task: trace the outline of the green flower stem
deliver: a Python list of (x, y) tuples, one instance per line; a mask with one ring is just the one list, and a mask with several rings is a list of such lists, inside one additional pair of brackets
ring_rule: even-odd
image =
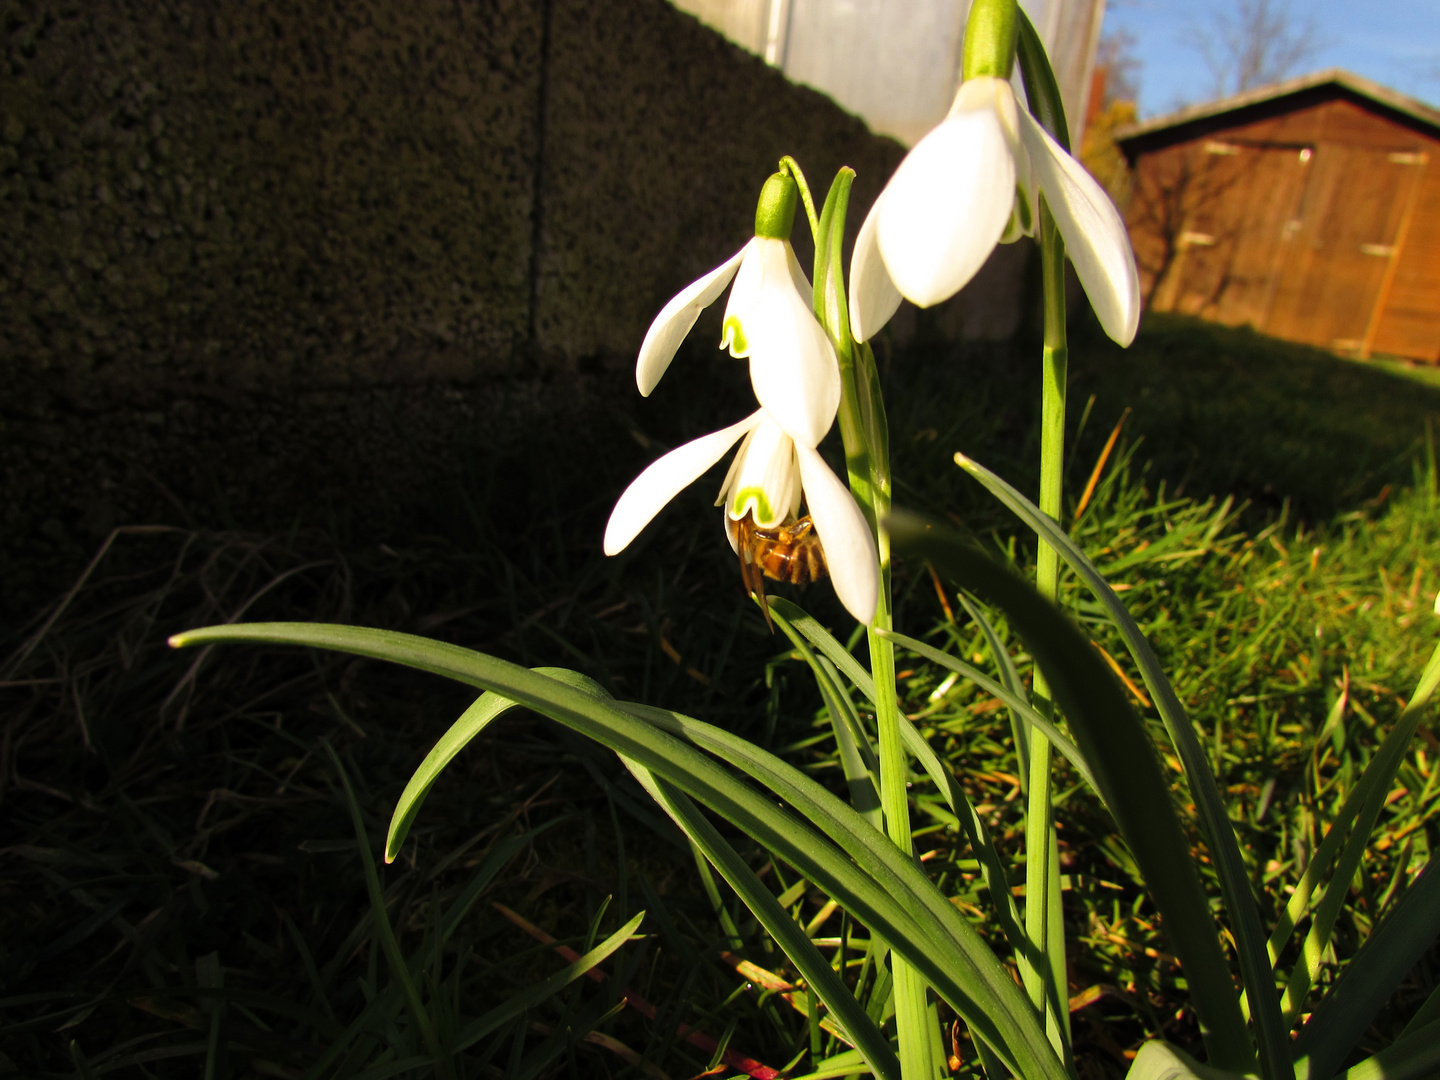
[[(1034, 958), (1042, 958), (1043, 971), (1026, 964), (1022, 967), (1026, 989), (1037, 1011), (1044, 1010), (1048, 1037), (1062, 1058), (1068, 1061), (1070, 1041), (1066, 987), (1058, 845), (1053, 822), (1052, 793), (1052, 745), (1040, 730), (1032, 728), (1026, 826), (1026, 930)], [(1068, 352), (1065, 319), (1064, 248), (1051, 214), (1041, 200), (1039, 224), (1045, 316), (1044, 331), (1040, 484), (1039, 508), (1058, 523), (1061, 515)], [(1047, 599), (1057, 599), (1060, 563), (1058, 551), (1041, 540), (1037, 560), (1037, 589)], [(1035, 704), (1043, 716), (1053, 721), (1054, 708), (1047, 682), (1037, 666), (1033, 680)]]
[[(856, 344), (850, 331), (842, 264), (844, 230), (853, 170), (842, 168), (835, 178), (815, 227), (814, 307), (834, 346), (840, 366), (842, 397), (838, 415), (851, 490), (875, 532), (881, 581), (875, 620), (867, 630), (877, 718), (881, 808), (887, 837), (908, 856), (913, 853), (907, 786), (908, 775), (895, 677), (894, 645), (881, 632), (893, 629), (889, 534), (882, 524), (890, 508), (891, 489), (889, 469), (888, 430), (873, 351), (867, 344)], [(928, 1010), (926, 984), (915, 968), (892, 951), (891, 957), (900, 1063), (905, 1080), (932, 1080), (936, 1073), (932, 1050), (934, 1036)], [(788, 157), (781, 162), (795, 177), (809, 214), (813, 204), (797, 168)]]
[(779, 172), (788, 172), (798, 187), (812, 234), (818, 248), (819, 238), (820, 222), (810, 188), (798, 163), (793, 157), (786, 155), (779, 160)]
[[(883, 523), (890, 512), (891, 494), (887, 427), (874, 356), (868, 344), (856, 345), (851, 341), (849, 376), (843, 383), (841, 417), (849, 413), (850, 424), (842, 423), (842, 433), (852, 425), (859, 437), (855, 459), (867, 461), (869, 475), (856, 493), (874, 524), (880, 567), (880, 588), (875, 618), (867, 633), (875, 695), (882, 810), (888, 838), (907, 855), (913, 854), (908, 788), (908, 768), (902, 738), (893, 642), (881, 632), (893, 630), (890, 536)], [(925, 984), (917, 971), (897, 954), (891, 955), (901, 1067), (906, 1080), (930, 1080), (936, 1075)], [(847, 409), (845, 399), (853, 393), (855, 398)], [(847, 443), (847, 463), (853, 458)]]
[[(888, 531), (882, 524), (876, 531), (881, 573), (880, 595), (875, 618), (867, 633), (874, 681), (882, 810), (888, 838), (907, 855), (913, 853), (908, 792), (908, 771), (900, 727), (900, 714), (895, 675), (894, 644), (881, 632), (893, 629), (890, 544)], [(934, 1076), (925, 983), (911, 965), (892, 953), (897, 1026), (902, 1074), (909, 1080), (931, 1080)], [(889, 458), (885, 448), (877, 446), (870, 456), (872, 467), (870, 489), (878, 521), (883, 522), (890, 509), (888, 477), (876, 477), (872, 463)]]

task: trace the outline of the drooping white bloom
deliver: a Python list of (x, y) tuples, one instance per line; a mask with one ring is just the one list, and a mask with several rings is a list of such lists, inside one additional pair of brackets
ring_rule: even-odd
[(1107, 335), (1124, 346), (1134, 339), (1141, 305), (1134, 257), (1121, 216), (1101, 186), (1018, 103), (1008, 81), (982, 75), (963, 81), (947, 118), (912, 148), (872, 207), (857, 238), (851, 269), (849, 304), (853, 335), (862, 342), (877, 333), (894, 313), (903, 297), (924, 308), (950, 298), (974, 276), (998, 243), (1033, 230), (1038, 193), (1043, 195), (1065, 242), (1066, 251)]
[(810, 286), (787, 241), (757, 236), (732, 258), (680, 292), (658, 315), (643, 342), (637, 365), (637, 385), (647, 397), (670, 364), (674, 354), (704, 307), (715, 301), (733, 277), (735, 283), (725, 314), (722, 347), (749, 361), (751, 381), (761, 409), (740, 422), (679, 447), (650, 465), (624, 492), (612, 512), (604, 539), (604, 551), (611, 556), (623, 550), (664, 506), (744, 439), (716, 500), (730, 519), (738, 522), (749, 512), (757, 526), (774, 529), (799, 512), (802, 501), (808, 506), (838, 597), (855, 618), (866, 625), (874, 618), (879, 589), (878, 558), (871, 530), (853, 497), (815, 449), (833, 424), (841, 394), (838, 360), (810, 305)]
[(702, 310), (715, 300), (733, 278), (734, 284), (724, 317), (722, 345), (736, 358), (749, 358), (752, 385), (757, 398), (792, 439), (817, 446), (833, 422), (840, 401), (841, 387), (838, 364), (828, 337), (812, 313), (810, 285), (788, 241), (756, 236), (733, 257), (683, 290), (662, 309), (646, 334), (637, 363), (637, 385), (642, 395), (650, 395)]

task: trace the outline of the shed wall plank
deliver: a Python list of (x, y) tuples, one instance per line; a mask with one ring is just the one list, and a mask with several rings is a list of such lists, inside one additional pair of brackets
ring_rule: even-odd
[(1390, 296), (1374, 344), (1374, 352), (1440, 362), (1440, 158), (1432, 152), (1426, 165), (1417, 204)]
[[(1381, 106), (1370, 108), (1335, 89), (1327, 101), (1322, 93), (1301, 94), (1288, 110), (1275, 104), (1248, 112), (1228, 126), (1212, 120), (1175, 135), (1168, 143), (1151, 133), (1135, 162), (1136, 182), (1126, 215), (1141, 272), (1142, 294), (1152, 309), (1180, 311), (1232, 325), (1248, 324), (1281, 338), (1344, 350), (1360, 350), (1373, 328), (1373, 351), (1424, 359), (1440, 359), (1440, 138)], [(1393, 255), (1421, 153), (1433, 162), (1412, 213), (1405, 244)], [(1398, 258), (1387, 292), (1383, 289), (1391, 257)]]

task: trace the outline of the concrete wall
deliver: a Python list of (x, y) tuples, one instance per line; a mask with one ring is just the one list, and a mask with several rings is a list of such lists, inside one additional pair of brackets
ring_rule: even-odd
[(749, 234), (757, 190), (781, 153), (796, 155), (821, 191), (842, 162), (859, 170), (853, 205), (862, 213), (902, 155), (899, 147), (661, 0), (20, 0), (5, 5), (0, 100), (0, 574), (27, 562), (80, 560), (112, 523), (158, 520), (212, 524), (205, 507), (222, 498), (231, 524), (271, 528), (317, 500), (392, 513), (422, 494), (424, 478), (460, 435), (479, 444), (540, 401), (583, 408), (599, 383), (621, 388), (648, 321), (675, 290), (734, 251)]

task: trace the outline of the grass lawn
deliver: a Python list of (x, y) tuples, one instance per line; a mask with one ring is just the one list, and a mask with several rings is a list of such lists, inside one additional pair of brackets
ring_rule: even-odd
[[(426, 1044), (386, 950), (392, 940), (443, 1038), (469, 1031), (465, 1076), (696, 1076), (720, 1060), (717, 1045), (777, 1068), (834, 1050), (833, 1036), (809, 1025), (784, 958), (606, 751), (522, 712), (499, 719), (438, 781), (399, 859), (370, 880), (359, 843), (375, 850), (410, 771), (471, 698), (461, 687), (343, 656), (248, 646), (173, 654), (162, 641), (178, 629), (237, 619), (346, 621), (430, 634), (526, 664), (576, 667), (622, 697), (678, 709), (763, 743), (843, 791), (829, 724), (805, 667), (743, 599), (706, 482), (686, 492), (622, 558), (605, 559), (598, 544), (613, 498), (650, 459), (746, 408), (743, 369), (706, 351), (684, 356), (655, 396), (572, 433), (482, 453), (448, 511), (405, 534), (253, 536), (177, 529), (123, 534), (75, 592), (5, 643), (3, 821), (0, 1069), (38, 1076), (419, 1076)], [(1440, 504), (1427, 431), (1440, 410), (1436, 381), (1190, 321), (1152, 319), (1130, 351), (1082, 334), (1071, 358), (1071, 530), (1123, 594), (1160, 654), (1211, 755), (1269, 921), (1280, 907), (1434, 647), (1440, 571)], [(1195, 1044), (1194, 1014), (1129, 857), (1095, 798), (1062, 768), (1060, 814), (1073, 1021), (1082, 1076), (1119, 1076), (1145, 1036)], [(958, 449), (1032, 490), (1039, 373), (1007, 359), (924, 342), (884, 355), (898, 502), (952, 518), (1024, 568), (1034, 543), (950, 461)], [(1024, 830), (1009, 720), (993, 697), (902, 654), (903, 704), (964, 784), (1007, 852), (1018, 855)], [(1411, 748), (1318, 975), (1329, 981), (1437, 844), (1440, 740), (1430, 719)], [(926, 865), (983, 933), (994, 933), (973, 860), (929, 786), (917, 782), (911, 795)], [(899, 566), (900, 628), (983, 666), (988, 647), (952, 593), (941, 597), (922, 566)], [(853, 978), (865, 978), (865, 931), (759, 849), (750, 862)], [(644, 909), (643, 938), (608, 956), (605, 981), (582, 978), (519, 1009), (520, 994), (565, 967), (557, 946), (584, 953)], [(1436, 983), (1440, 959), (1432, 947), (1370, 1030), (1367, 1047), (1394, 1035)], [(1154, 714), (1109, 625), (1070, 581), (1072, 610)], [(848, 625), (826, 584), (791, 595), (844, 637)], [(978, 1075), (967, 1034), (955, 1031), (959, 1075)], [(1299, 955), (1295, 939), (1281, 948), (1281, 971)]]

